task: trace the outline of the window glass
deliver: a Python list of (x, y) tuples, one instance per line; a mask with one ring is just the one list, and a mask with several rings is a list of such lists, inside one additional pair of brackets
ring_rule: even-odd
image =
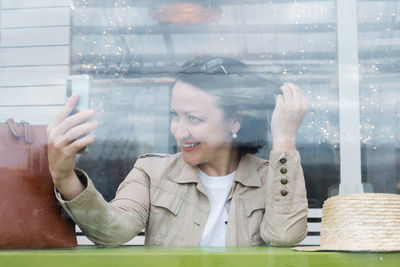
[[(340, 124), (347, 116), (339, 112), (345, 103), (339, 98), (344, 89), (339, 84), (343, 75), (339, 70), (344, 64), (339, 59), (339, 48), (344, 32), (339, 26), (337, 4), (346, 1), (324, 0), (240, 0), (135, 1), (78, 0), (64, 1), (0, 1), (0, 91), (0, 119), (4, 121), (11, 116), (17, 121), (25, 120), (35, 124), (49, 124), (65, 100), (66, 76), (85, 74), (90, 76), (90, 105), (96, 112), (95, 119), (101, 124), (96, 131), (97, 141), (91, 145), (89, 154), (79, 156), (77, 165), (86, 171), (107, 200), (112, 200), (118, 186), (131, 169), (138, 156), (144, 153), (177, 153), (179, 149), (170, 130), (171, 117), (170, 108), (171, 93), (177, 74), (184, 62), (195, 55), (212, 55), (237, 59), (249, 65), (249, 75), (259, 75), (264, 78), (297, 84), (305, 92), (309, 109), (297, 137), (297, 147), (300, 152), (306, 181), (309, 206), (320, 208), (327, 197), (338, 193), (340, 183), (349, 178), (340, 176), (344, 169), (341, 145)], [(399, 1), (358, 0), (356, 18), (354, 22), (358, 35), (352, 50), (357, 57), (357, 70), (359, 85), (357, 92), (358, 103), (349, 103), (359, 110), (360, 145), (361, 163), (346, 168), (361, 169), (361, 181), (366, 192), (399, 193), (400, 144), (399, 49)], [(271, 147), (271, 135), (267, 133), (269, 143), (256, 155), (268, 159)], [(264, 103), (272, 113), (276, 91)]]
[(400, 93), (399, 58), (398, 60), (400, 30), (399, 26), (400, 18), (400, 3), (396, 1), (358, 1), (358, 17), (359, 38), (358, 42), (360, 70), (360, 103), (361, 125), (362, 162), (363, 181), (369, 183), (370, 191), (384, 193), (400, 193), (400, 188), (400, 156), (399, 152), (400, 144)]
[[(96, 131), (98, 139), (91, 147), (91, 152), (79, 159), (79, 165), (95, 178), (95, 183), (108, 199), (112, 198), (117, 186), (129, 171), (138, 155), (145, 152), (170, 153), (177, 152), (175, 141), (169, 132), (169, 105), (171, 89), (174, 83), (175, 75), (180, 66), (192, 56), (208, 54), (233, 57), (251, 66), (254, 74), (274, 75), (284, 82), (293, 82), (305, 91), (309, 104), (309, 112), (300, 130), (297, 140), (305, 173), (310, 207), (321, 207), (323, 200), (328, 197), (328, 187), (339, 184), (339, 152), (336, 17), (336, 1), (302, 1), (298, 3), (291, 1), (188, 1), (193, 7), (207, 9), (209, 16), (199, 16), (190, 21), (170, 21), (184, 16), (185, 9), (166, 1), (123, 1), (112, 4), (108, 1), (74, 1), (72, 12), (72, 59), (71, 66), (73, 74), (88, 74), (92, 77), (91, 90), (91, 100), (101, 125)], [(270, 143), (257, 154), (264, 158), (269, 158)]]

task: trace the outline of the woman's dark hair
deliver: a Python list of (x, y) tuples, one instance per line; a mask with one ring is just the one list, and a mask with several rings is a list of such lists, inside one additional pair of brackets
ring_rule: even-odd
[(237, 138), (233, 140), (233, 146), (238, 148), (240, 156), (248, 153), (253, 154), (258, 152), (267, 142), (267, 131), (270, 119), (275, 103), (275, 95), (279, 92), (279, 88), (282, 84), (276, 76), (272, 76), (272, 78), (266, 78), (253, 72), (249, 66), (240, 61), (233, 58), (225, 57), (203, 56), (194, 56), (184, 64), (178, 74), (177, 81), (188, 83), (216, 97), (218, 106), (225, 112), (226, 116), (233, 116), (237, 118), (241, 124), (241, 128), (237, 134)]

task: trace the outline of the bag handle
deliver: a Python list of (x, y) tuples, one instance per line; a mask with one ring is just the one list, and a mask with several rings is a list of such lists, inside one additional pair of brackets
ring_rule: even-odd
[(34, 139), (30, 123), (23, 121), (20, 122), (20, 124), (23, 124), (23, 128), (19, 127), (17, 123), (15, 123), (14, 119), (10, 118), (11, 119), (7, 119), (7, 123), (11, 132), (17, 139), (21, 139), (24, 138), (24, 141), (29, 144), (32, 144), (34, 141)]
[(31, 144), (34, 142), (34, 138), (31, 126), (30, 127), (30, 123), (23, 121), (22, 122), (24, 125), (25, 138), (24, 139), (26, 143)]
[(21, 130), (24, 130), (17, 126), (17, 125), (14, 120), (15, 119), (9, 118), (11, 119), (7, 119), (7, 123), (12, 134), (18, 139), (22, 138), (24, 135), (24, 131)]

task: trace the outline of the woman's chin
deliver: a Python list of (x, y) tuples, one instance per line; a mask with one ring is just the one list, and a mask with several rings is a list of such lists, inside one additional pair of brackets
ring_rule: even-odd
[(187, 164), (191, 166), (197, 166), (200, 162), (197, 158), (192, 155), (189, 155), (190, 151), (189, 153), (185, 152), (182, 152), (183, 159), (185, 162)]

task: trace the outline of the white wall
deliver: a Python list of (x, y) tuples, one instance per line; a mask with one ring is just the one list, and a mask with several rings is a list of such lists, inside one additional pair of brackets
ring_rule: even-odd
[(65, 78), (69, 74), (70, 54), (70, 0), (37, 0), (33, 1), (13, 0), (0, 0), (0, 38), (1, 42), (0, 53), (0, 121), (4, 121), (8, 118), (13, 118), (17, 121), (24, 120), (36, 124), (46, 124), (50, 123), (58, 109), (65, 102)]

